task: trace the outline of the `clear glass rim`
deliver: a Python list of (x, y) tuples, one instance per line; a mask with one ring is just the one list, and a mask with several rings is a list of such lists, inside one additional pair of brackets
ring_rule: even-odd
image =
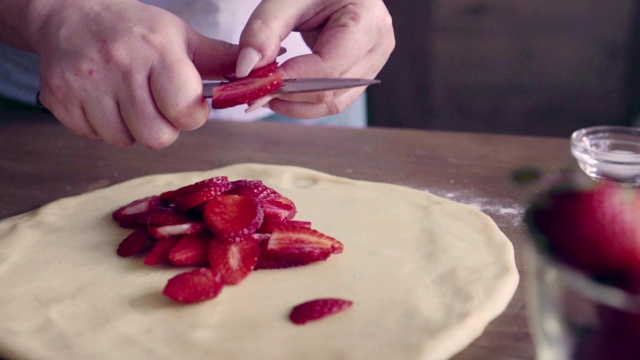
[(634, 295), (614, 286), (598, 282), (585, 274), (569, 266), (564, 264), (549, 256), (540, 252), (535, 246), (532, 246), (536, 257), (543, 260), (545, 266), (551, 266), (555, 269), (565, 285), (584, 296), (598, 303), (630, 312), (640, 314), (640, 295)]
[[(597, 126), (584, 128), (574, 131), (570, 137), (572, 148), (586, 151), (594, 157), (601, 157), (612, 153), (610, 152), (601, 150), (588, 146), (588, 141), (586, 140), (596, 135), (614, 135), (619, 134), (628, 136), (631, 139), (637, 139), (639, 147), (640, 145), (640, 128), (625, 126), (604, 125), (602, 126)], [(640, 163), (640, 153), (636, 154), (616, 154), (619, 158), (624, 158), (624, 161), (615, 161), (619, 163), (636, 162)]]

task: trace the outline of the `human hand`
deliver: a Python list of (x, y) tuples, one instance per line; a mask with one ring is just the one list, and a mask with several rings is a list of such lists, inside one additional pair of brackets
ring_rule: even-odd
[[(292, 58), (282, 64), (279, 69), (284, 78), (325, 77), (351, 77), (374, 78), (383, 67), (395, 46), (395, 41), (391, 18), (382, 0), (263, 0), (251, 16), (242, 34), (240, 41), (241, 50), (237, 66), (236, 73), (242, 76), (254, 67), (263, 66), (275, 60), (282, 41), (291, 31), (300, 31), (313, 53)], [(353, 89), (303, 94), (281, 96), (270, 101), (267, 106), (274, 111), (294, 118), (314, 118), (341, 112), (358, 98), (365, 89), (361, 87)]]
[(224, 42), (206, 38), (193, 30), (179, 18), (162, 9), (131, 0), (104, 1), (100, 0), (72, 0), (51, 2), (51, 8), (42, 11), (41, 25), (34, 47), (41, 60), (41, 86), (39, 100), (62, 123), (74, 133), (92, 138), (100, 138), (112, 145), (119, 147), (129, 146), (138, 142), (150, 148), (163, 148), (175, 141), (181, 130), (192, 130), (201, 127), (207, 119), (210, 109), (202, 94), (202, 75), (209, 77), (233, 71), (238, 54), (237, 47)]

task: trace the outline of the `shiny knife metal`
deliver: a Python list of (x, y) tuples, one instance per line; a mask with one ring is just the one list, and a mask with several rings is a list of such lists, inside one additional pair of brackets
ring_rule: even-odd
[[(273, 93), (278, 94), (285, 94), (311, 92), (334, 90), (372, 85), (380, 83), (380, 80), (372, 79), (348, 78), (301, 78), (299, 79), (284, 79), (281, 86)], [(230, 82), (210, 81), (203, 81), (203, 93), (204, 97), (208, 98), (212, 97), (212, 89), (223, 84), (227, 84)]]

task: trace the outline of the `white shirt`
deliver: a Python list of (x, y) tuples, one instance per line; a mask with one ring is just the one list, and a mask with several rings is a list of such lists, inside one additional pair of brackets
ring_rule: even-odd
[[(241, 32), (248, 19), (260, 0), (145, 0), (143, 2), (163, 8), (179, 16), (197, 31), (208, 37), (222, 40), (233, 43), (238, 43)], [(0, 43), (0, 95), (25, 103), (34, 104), (37, 91), (39, 90), (38, 59), (35, 54), (16, 49)], [(212, 118), (221, 118), (233, 120), (249, 121), (264, 117), (272, 113), (266, 109), (259, 109), (248, 114), (244, 114), (244, 106), (212, 111)], [(287, 53), (277, 59), (280, 63), (293, 56), (309, 52), (301, 37), (298, 33), (293, 33), (281, 44), (287, 49)]]

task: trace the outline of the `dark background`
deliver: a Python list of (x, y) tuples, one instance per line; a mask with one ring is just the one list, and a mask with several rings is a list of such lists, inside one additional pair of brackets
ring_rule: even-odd
[(567, 136), (580, 127), (605, 124), (627, 125), (640, 106), (640, 0), (433, 0), (395, 1), (387, 0), (386, 4), (393, 18), (397, 44), (394, 52), (379, 77), (384, 83), (369, 88), (369, 122), (371, 126), (379, 126), (529, 135)]

